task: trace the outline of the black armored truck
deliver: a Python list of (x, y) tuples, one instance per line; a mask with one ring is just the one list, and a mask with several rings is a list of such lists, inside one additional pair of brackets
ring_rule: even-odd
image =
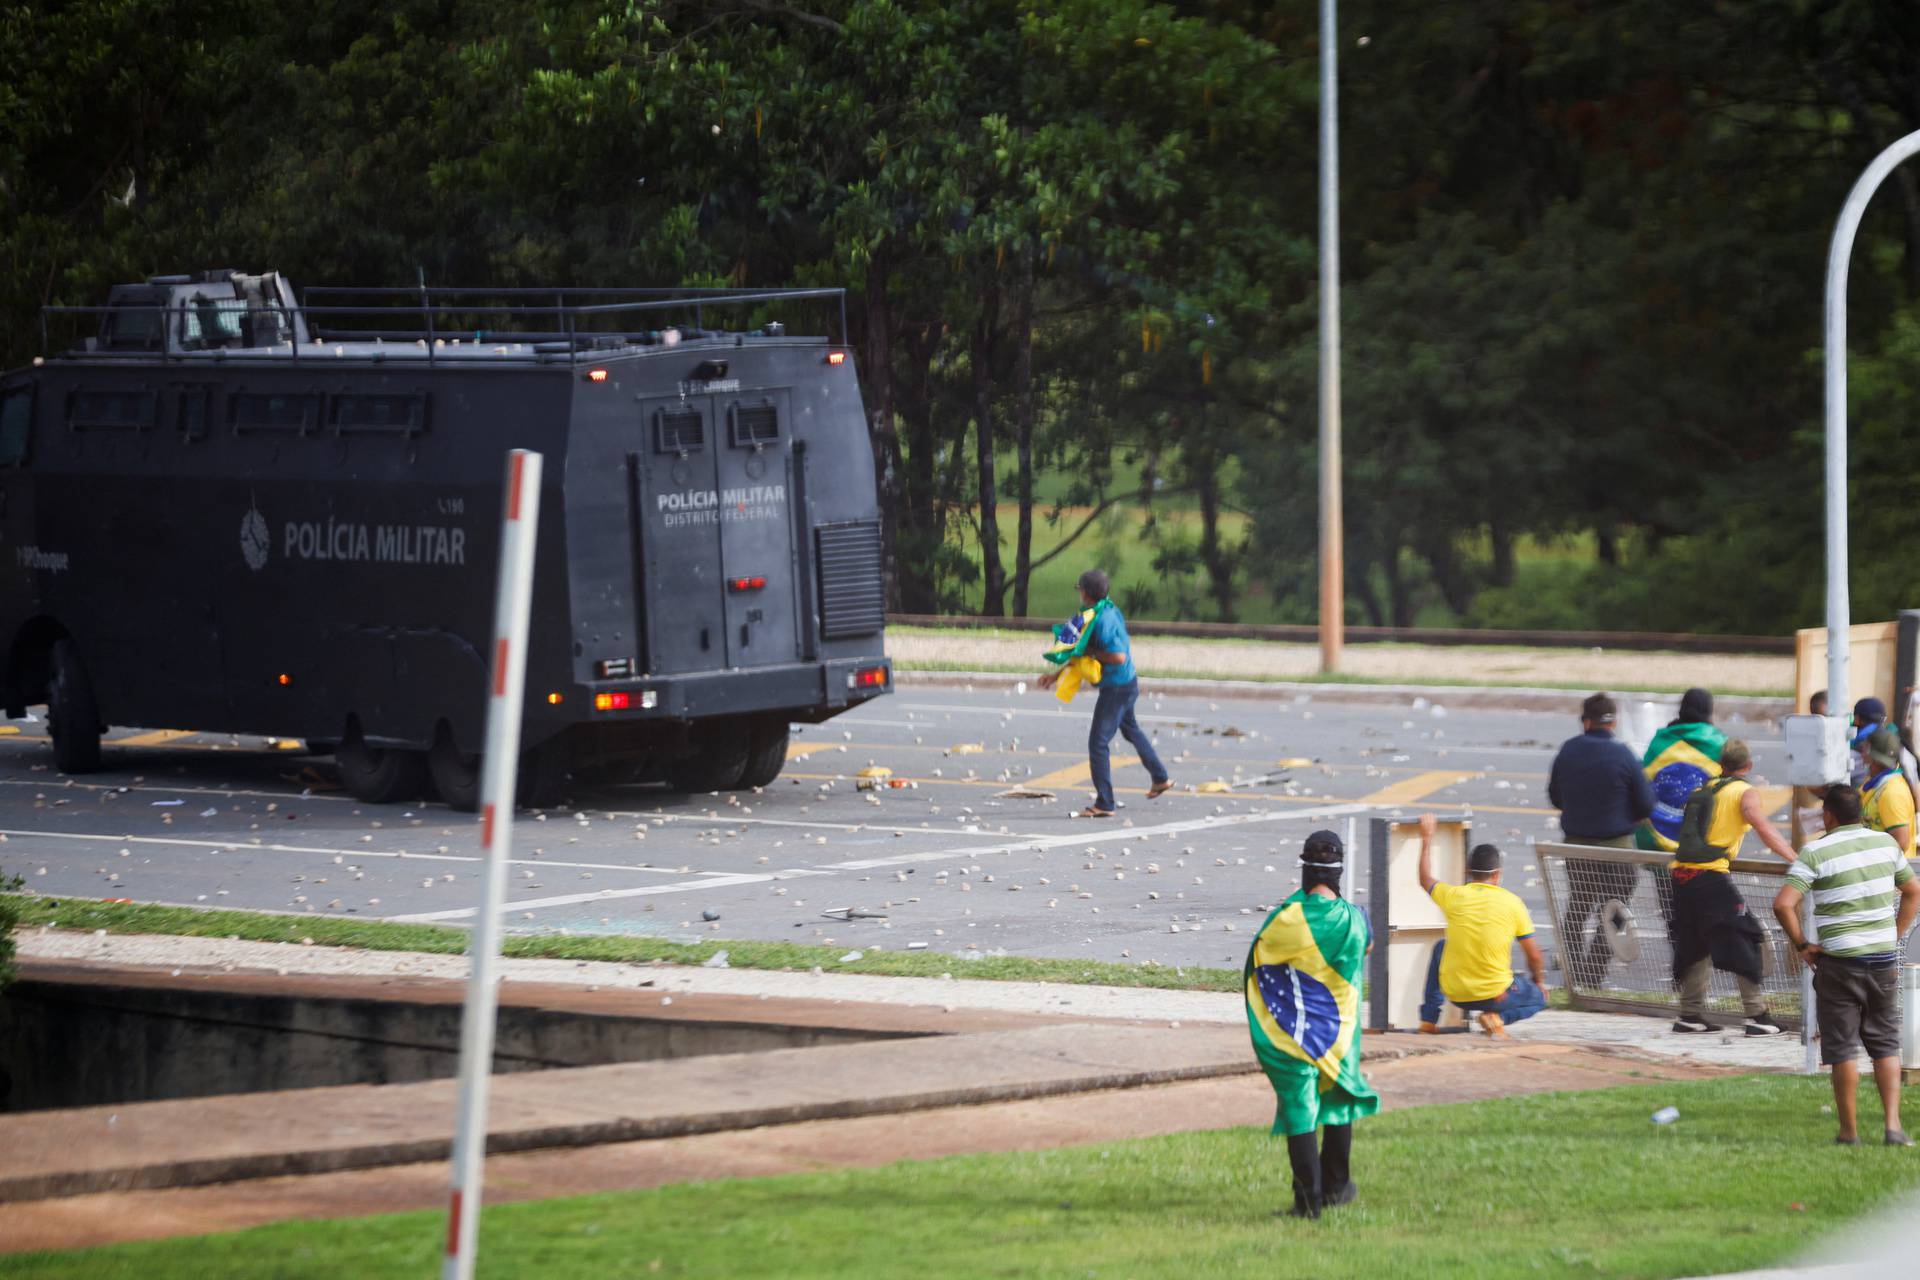
[[(107, 723), (296, 737), (333, 756), (356, 797), (386, 803), (433, 791), (458, 808), (476, 804), (506, 451), (524, 447), (545, 455), (520, 772), (522, 803), (553, 804), (567, 784), (655, 779), (701, 791), (764, 786), (781, 772), (791, 722), (819, 722), (888, 691), (881, 530), (872, 460), (839, 291), (293, 289), (280, 275), (215, 271), (115, 287), (104, 306), (46, 309), (42, 358), (0, 377), (0, 684), (10, 716), (44, 701), (58, 768), (71, 774), (98, 767)], [(790, 335), (771, 315), (791, 307), (839, 316), (842, 341)], [(60, 325), (81, 335), (64, 346), (50, 332)]]

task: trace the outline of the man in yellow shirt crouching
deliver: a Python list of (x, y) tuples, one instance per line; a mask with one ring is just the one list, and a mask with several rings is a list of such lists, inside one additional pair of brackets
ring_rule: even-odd
[[(1420, 1015), (1422, 1033), (1434, 1033), (1445, 1001), (1479, 1016), (1481, 1029), (1490, 1036), (1503, 1035), (1505, 1024), (1530, 1018), (1545, 1007), (1544, 959), (1527, 909), (1519, 897), (1501, 886), (1501, 854), (1493, 844), (1476, 845), (1468, 855), (1468, 882), (1459, 886), (1437, 881), (1431, 870), (1431, 845), (1437, 822), (1431, 813), (1418, 819), (1422, 838), (1418, 879), (1447, 919), (1446, 939), (1435, 947)], [(1511, 962), (1512, 943), (1519, 942), (1532, 977), (1515, 975)]]

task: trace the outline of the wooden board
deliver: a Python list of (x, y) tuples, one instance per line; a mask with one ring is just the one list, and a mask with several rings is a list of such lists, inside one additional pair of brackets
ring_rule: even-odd
[[(1849, 628), (1848, 685), (1853, 700), (1870, 695), (1881, 698), (1892, 713), (1896, 707), (1896, 675), (1898, 624), (1894, 622), (1856, 624)], [(1805, 711), (1812, 694), (1828, 687), (1828, 649), (1826, 628), (1807, 628), (1795, 632), (1795, 711)], [(1852, 708), (1829, 707), (1831, 713), (1844, 714)]]
[[(1434, 945), (1445, 938), (1445, 916), (1420, 886), (1418, 874), (1420, 836), (1416, 822), (1395, 822), (1388, 825), (1387, 904), (1388, 931), (1387, 976), (1387, 1026), (1406, 1030), (1417, 1027)], [(1432, 870), (1437, 879), (1457, 884), (1465, 881), (1470, 832), (1464, 821), (1439, 822), (1434, 838)], [(1441, 1026), (1462, 1026), (1463, 1015), (1449, 1004), (1444, 1007)]]

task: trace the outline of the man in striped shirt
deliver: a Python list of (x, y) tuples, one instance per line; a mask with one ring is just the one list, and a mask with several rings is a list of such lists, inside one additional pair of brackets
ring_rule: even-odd
[[(1861, 826), (1861, 794), (1852, 785), (1829, 786), (1822, 806), (1826, 834), (1804, 846), (1774, 901), (1774, 911), (1784, 933), (1813, 970), (1822, 1060), (1830, 1066), (1839, 1128), (1836, 1143), (1857, 1146), (1857, 1056), (1863, 1046), (1870, 1059), (1885, 1115), (1884, 1142), (1891, 1147), (1915, 1145), (1902, 1129), (1899, 1115), (1901, 1014), (1897, 987), (1901, 944), (1920, 910), (1920, 883), (1893, 838)], [(1801, 935), (1799, 908), (1807, 892), (1812, 894), (1815, 941)]]

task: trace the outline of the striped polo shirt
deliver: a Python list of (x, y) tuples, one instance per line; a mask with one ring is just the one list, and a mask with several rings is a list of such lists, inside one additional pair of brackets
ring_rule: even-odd
[(1823, 951), (1836, 956), (1870, 960), (1895, 959), (1899, 942), (1895, 928), (1899, 887), (1914, 876), (1898, 845), (1888, 836), (1857, 824), (1837, 828), (1806, 845), (1786, 873), (1785, 882), (1811, 895), (1814, 938)]

